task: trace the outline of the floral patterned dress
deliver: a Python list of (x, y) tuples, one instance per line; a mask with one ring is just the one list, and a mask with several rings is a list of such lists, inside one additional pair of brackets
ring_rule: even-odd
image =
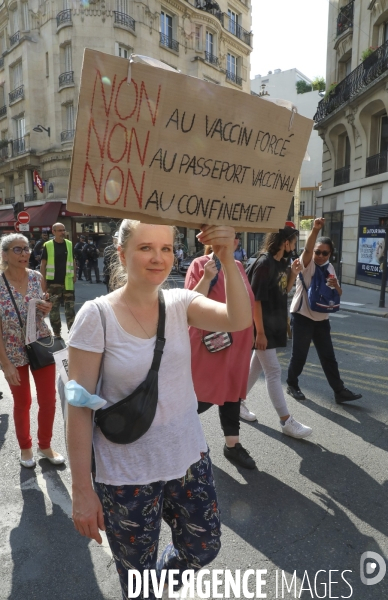
[[(28, 364), (28, 359), (25, 347), (25, 333), (21, 329), (19, 319), (3, 278), (1, 274), (0, 279), (0, 315), (2, 330), (3, 342), (9, 359), (15, 367), (20, 367)], [(10, 284), (9, 284), (20, 313), (23, 323), (26, 323), (28, 310), (28, 303), (32, 298), (43, 299), (43, 292), (41, 286), (41, 277), (40, 273), (36, 271), (28, 270), (28, 283), (26, 295), (24, 296), (20, 293)], [(44, 320), (43, 314), (37, 309), (36, 318), (36, 322), (38, 338), (44, 337), (50, 335), (50, 330)]]

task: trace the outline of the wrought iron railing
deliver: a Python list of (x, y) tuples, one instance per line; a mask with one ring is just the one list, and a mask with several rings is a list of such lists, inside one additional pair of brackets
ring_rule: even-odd
[(219, 7), (218, 3), (214, 0), (195, 0), (195, 7), (200, 10), (203, 10), (211, 14), (217, 18), (223, 23), (223, 14)]
[(2, 57), (0, 57), (0, 68), (1, 70), (4, 66), (4, 58)]
[(114, 20), (116, 24), (122, 25), (134, 31), (135, 31), (135, 20), (130, 16), (124, 13), (114, 11)]
[(14, 204), (15, 202), (15, 197), (7, 197), (9, 198), (5, 198), (4, 203), (7, 204)]
[(211, 64), (218, 66), (219, 66), (219, 61), (218, 57), (209, 52), (205, 51), (205, 60)]
[(26, 151), (26, 147), (24, 138), (19, 138), (12, 141), (12, 147), (13, 155), (15, 155), (23, 153)]
[(336, 170), (334, 174), (334, 186), (338, 186), (344, 184), (349, 183), (350, 177), (350, 166), (346, 166), (344, 167)]
[(9, 94), (9, 100), (10, 104), (16, 101), (16, 100), (24, 98), (24, 85), (22, 85), (20, 86), (11, 92)]
[(368, 177), (382, 173), (388, 172), (388, 152), (385, 151), (367, 158), (366, 161), (366, 177)]
[(60, 88), (66, 86), (66, 85), (70, 85), (74, 83), (74, 72), (72, 71), (67, 71), (69, 72), (62, 73), (59, 77), (59, 86)]
[(160, 44), (173, 50), (177, 52), (179, 52), (179, 45), (178, 41), (175, 40), (169, 36), (160, 32)]
[(8, 144), (0, 148), (0, 159), (4, 160), (8, 158)]
[(368, 57), (330, 92), (319, 102), (316, 114), (314, 116), (314, 120), (318, 123), (335, 110), (343, 105), (388, 70), (388, 40)]
[(0, 118), (4, 117), (5, 115), (6, 117), (7, 111), (7, 107), (5, 104), (4, 106), (0, 108)]
[(74, 139), (74, 135), (75, 131), (73, 130), (67, 130), (61, 132), (61, 142), (71, 141)]
[(10, 41), (10, 46), (12, 46), (18, 43), (20, 39), (20, 32), (18, 31), (12, 35), (9, 39)]
[(33, 193), (31, 194), (25, 194), (24, 197), (25, 202), (29, 202), (37, 200), (37, 195)]
[(353, 27), (354, 5), (354, 0), (351, 0), (349, 3), (340, 9), (337, 20), (337, 37), (343, 33), (348, 29)]
[(223, 13), (222, 25), (231, 33), (248, 45), (252, 47), (252, 34), (239, 25), (236, 20), (232, 19), (227, 13)]
[(226, 73), (226, 79), (235, 83), (241, 86), (242, 84), (242, 78), (235, 73), (227, 70)]
[(58, 27), (66, 23), (71, 23), (72, 21), (71, 9), (67, 9), (58, 13), (56, 18), (57, 22), (57, 27)]

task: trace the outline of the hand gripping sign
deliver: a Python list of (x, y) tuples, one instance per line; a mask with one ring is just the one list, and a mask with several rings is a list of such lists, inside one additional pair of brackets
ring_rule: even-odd
[(71, 170), (68, 209), (84, 213), (110, 216), (114, 218), (134, 218), (146, 222), (198, 227), (203, 223), (235, 226), (240, 231), (273, 231), (284, 225), (312, 128), (312, 121), (275, 104), (239, 91), (223, 87), (175, 72), (86, 49), (84, 55), (77, 122)]

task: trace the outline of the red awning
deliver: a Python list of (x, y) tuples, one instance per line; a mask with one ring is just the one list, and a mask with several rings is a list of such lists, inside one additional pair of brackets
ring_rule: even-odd
[(70, 217), (73, 216), (83, 216), (83, 214), (82, 213), (72, 212), (67, 210), (66, 206), (67, 206), (66, 204), (62, 204), (60, 214), (62, 216)]
[[(57, 221), (62, 204), (59, 202), (47, 202), (46, 204), (39, 206), (28, 207), (24, 209), (30, 216), (30, 221), (29, 223), (30, 227), (50, 227)], [(15, 220), (13, 216), (13, 209), (10, 210), (0, 211), (0, 227), (14, 226)]]

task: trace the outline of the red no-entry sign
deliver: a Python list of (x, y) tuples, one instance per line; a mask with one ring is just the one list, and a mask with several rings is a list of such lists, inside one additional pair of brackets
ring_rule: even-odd
[(19, 229), (20, 223), (18, 222), (19, 221), (15, 222), (14, 227), (16, 232), (18, 232), (21, 230)]
[(23, 211), (18, 214), (18, 222), (24, 224), (28, 224), (30, 220), (30, 216), (27, 211)]

